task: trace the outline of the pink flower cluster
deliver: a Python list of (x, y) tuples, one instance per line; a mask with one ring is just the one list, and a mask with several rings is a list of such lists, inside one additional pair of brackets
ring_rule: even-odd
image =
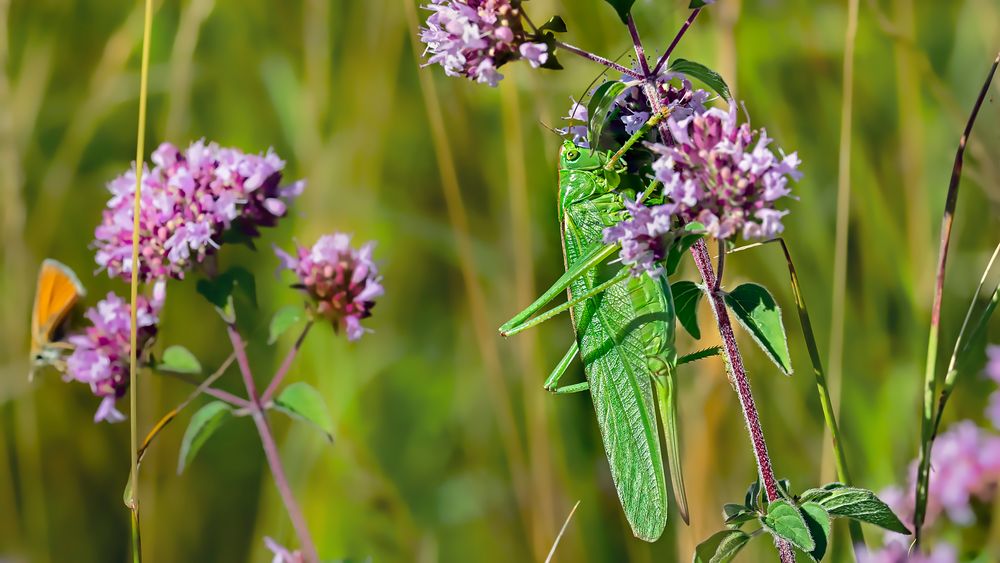
[(719, 239), (727, 239), (741, 232), (745, 239), (765, 239), (774, 237), (783, 231), (781, 219), (788, 212), (775, 209), (775, 203), (790, 194), (788, 179), (798, 180), (802, 175), (797, 169), (800, 163), (796, 153), (779, 157), (769, 148), (771, 141), (763, 130), (753, 131), (748, 123), (738, 124), (735, 103), (728, 112), (715, 108), (683, 117), (671, 115), (667, 122), (673, 144), (656, 144), (651, 147), (660, 156), (653, 166), (656, 177), (663, 185), (663, 191), (671, 211), (685, 222), (699, 222), (704, 225), (707, 233)]
[[(123, 396), (129, 384), (131, 311), (128, 302), (110, 292), (106, 298), (87, 311), (85, 316), (92, 324), (81, 333), (69, 336), (68, 340), (75, 348), (67, 360), (65, 379), (89, 384), (93, 393), (102, 399), (94, 418), (95, 422), (103, 421), (116, 422), (126, 419), (124, 415), (115, 409), (115, 401)], [(137, 302), (137, 338), (140, 358), (157, 333), (158, 316), (164, 301), (164, 282), (155, 285), (152, 300), (140, 295)]]
[(522, 25), (518, 0), (434, 0), (423, 7), (433, 12), (426, 21), (426, 27), (421, 28), (420, 40), (426, 45), (425, 55), (429, 54), (427, 65), (440, 64), (448, 76), (461, 76), (495, 87), (503, 77), (497, 69), (507, 62), (523, 58), (536, 68), (546, 63), (550, 57), (548, 45), (540, 42), (532, 42), (525, 33)]
[(626, 198), (624, 204), (632, 218), (621, 222), (604, 230), (603, 237), (606, 244), (617, 242), (621, 243), (620, 259), (623, 264), (630, 267), (633, 275), (647, 274), (654, 278), (663, 274), (662, 260), (666, 257), (666, 247), (664, 238), (672, 228), (672, 218), (667, 205), (661, 205), (649, 207), (639, 202), (634, 202)]
[(857, 563), (958, 563), (958, 556), (954, 547), (946, 543), (937, 543), (928, 555), (918, 552), (910, 553), (909, 542), (905, 541), (895, 541), (885, 545), (881, 550), (870, 550), (862, 546), (857, 546)]
[[(684, 75), (677, 73), (663, 73), (657, 77), (656, 87), (663, 107), (676, 119), (683, 119), (706, 111), (705, 105), (710, 97), (710, 93), (702, 89), (694, 89), (691, 83)], [(631, 86), (623, 91), (615, 101), (625, 133), (630, 136), (636, 133), (651, 117), (651, 108), (640, 86)], [(568, 122), (567, 126), (556, 131), (566, 138), (572, 140), (576, 145), (589, 148), (587, 137), (589, 117), (586, 105), (571, 98), (571, 104), (568, 114), (562, 119)], [(628, 82), (631, 78), (623, 76), (622, 81)], [(666, 144), (672, 144), (672, 139), (667, 139)], [(654, 137), (659, 133), (653, 132)]]
[(358, 340), (366, 331), (360, 321), (370, 316), (376, 299), (384, 293), (377, 266), (372, 259), (373, 242), (368, 242), (357, 250), (350, 245), (351, 236), (341, 233), (321, 237), (311, 248), (298, 246), (295, 257), (275, 247), (275, 251), (282, 263), (282, 268), (290, 270), (298, 277), (299, 282), (294, 286), (303, 290), (314, 302), (314, 313), (332, 321), (335, 329), (345, 331), (349, 340)]
[[(147, 281), (171, 277), (181, 279), (187, 271), (218, 249), (224, 232), (234, 229), (249, 237), (257, 236), (259, 227), (273, 226), (286, 213), (287, 203), (302, 192), (304, 181), (281, 187), (281, 172), (285, 164), (272, 150), (260, 156), (202, 141), (194, 142), (185, 152), (168, 143), (162, 144), (152, 155), (153, 169), (144, 171), (139, 222), (140, 280)], [(107, 186), (112, 195), (103, 213), (102, 223), (95, 230), (96, 262), (112, 276), (128, 278), (131, 272), (133, 217), (133, 201), (136, 185), (134, 164), (132, 170), (111, 181)]]

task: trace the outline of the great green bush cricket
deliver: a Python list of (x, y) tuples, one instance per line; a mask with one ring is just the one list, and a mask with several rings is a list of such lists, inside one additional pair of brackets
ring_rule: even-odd
[[(656, 416), (657, 403), (663, 425), (671, 480), (681, 516), (687, 522), (687, 505), (680, 462), (677, 424), (676, 365), (705, 356), (699, 353), (679, 360), (675, 348), (675, 311), (670, 287), (665, 274), (654, 279), (646, 274), (634, 278), (626, 267), (611, 267), (605, 262), (619, 247), (602, 243), (603, 230), (621, 220), (626, 213), (623, 198), (636, 196), (627, 189), (618, 189), (625, 167), (621, 157), (663, 117), (657, 114), (615, 154), (576, 146), (568, 140), (561, 147), (559, 162), (559, 213), (566, 271), (542, 296), (499, 329), (503, 336), (515, 334), (569, 310), (577, 337), (544, 384), (545, 390), (560, 394), (590, 391), (616, 489), (626, 516), (636, 537), (650, 542), (659, 538), (666, 524), (668, 506), (665, 475)], [(581, 355), (587, 381), (561, 387), (557, 384), (577, 355)], [(564, 290), (568, 290), (568, 301), (533, 318), (537, 312)]]

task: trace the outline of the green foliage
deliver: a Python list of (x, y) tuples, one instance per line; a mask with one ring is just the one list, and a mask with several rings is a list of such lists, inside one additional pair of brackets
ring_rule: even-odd
[(751, 536), (739, 530), (723, 530), (713, 535), (707, 540), (697, 546), (693, 559), (693, 563), (727, 563), (733, 559), (751, 538)]
[(744, 283), (725, 295), (725, 301), (740, 323), (777, 366), (786, 374), (792, 374), (792, 368), (785, 331), (782, 320), (780, 308), (766, 288), (756, 283)]
[(302, 320), (305, 316), (305, 311), (301, 305), (288, 305), (278, 310), (274, 315), (269, 326), (269, 331), (268, 344), (274, 344), (282, 334)]
[(698, 323), (698, 315), (697, 310), (704, 291), (698, 284), (685, 280), (672, 283), (671, 288), (674, 300), (677, 318), (680, 323), (694, 339), (700, 339), (701, 335)]
[(589, 119), (588, 128), (588, 144), (593, 149), (597, 149), (610, 111), (614, 106), (616, 98), (626, 89), (626, 83), (619, 81), (608, 81), (601, 84), (594, 92), (587, 105)]
[(178, 345), (172, 345), (164, 350), (161, 360), (156, 366), (156, 370), (184, 374), (198, 374), (202, 372), (202, 367), (195, 355), (186, 348)]
[(689, 9), (696, 9), (703, 8), (709, 4), (704, 0), (691, 0), (689, 5)]
[(251, 272), (245, 268), (236, 266), (212, 278), (199, 279), (196, 285), (197, 292), (211, 302), (227, 322), (233, 322), (235, 318), (235, 311), (233, 301), (234, 290), (239, 289), (255, 308), (257, 304), (256, 281)]
[(910, 532), (888, 506), (871, 491), (854, 487), (837, 486), (831, 489), (810, 489), (801, 495), (801, 500), (814, 502), (821, 506), (833, 517), (845, 517), (875, 525), (900, 534), (909, 534)]
[(563, 19), (558, 15), (552, 17), (538, 28), (538, 32), (552, 31), (550, 32), (564, 33), (568, 31), (567, 27)]
[(704, 238), (704, 234), (698, 231), (704, 231), (704, 225), (698, 222), (690, 222), (685, 225), (681, 234), (669, 248), (665, 262), (665, 270), (668, 277), (675, 274), (683, 257), (688, 254), (689, 249), (699, 240)]
[(316, 389), (304, 382), (297, 382), (287, 385), (274, 400), (274, 408), (298, 420), (305, 421), (315, 428), (322, 432), (329, 442), (333, 443), (333, 425), (329, 410), (323, 397)]
[(191, 462), (212, 434), (227, 420), (232, 417), (232, 409), (228, 404), (221, 401), (213, 401), (206, 404), (193, 414), (183, 437), (179, 454), (177, 470), (179, 475)]
[(779, 499), (769, 504), (766, 516), (758, 518), (763, 527), (774, 536), (787, 540), (794, 546), (805, 552), (812, 552), (816, 547), (816, 543), (804, 518), (799, 508), (785, 499)]
[(622, 22), (623, 23), (627, 23), (627, 18), (632, 7), (636, 0), (604, 0), (614, 8)]
[(808, 554), (816, 561), (821, 561), (828, 549), (831, 527), (831, 523), (830, 516), (824, 507), (816, 503), (808, 502), (800, 506), (801, 513), (807, 525), (811, 536), (815, 542), (815, 548)]
[(687, 76), (701, 81), (714, 91), (725, 100), (731, 100), (731, 94), (728, 86), (723, 78), (715, 71), (700, 63), (684, 59), (679, 58), (673, 60), (669, 66), (669, 71), (681, 73)]

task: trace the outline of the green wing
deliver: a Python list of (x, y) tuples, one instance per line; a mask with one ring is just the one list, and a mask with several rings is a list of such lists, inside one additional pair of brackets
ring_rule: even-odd
[[(660, 447), (652, 386), (647, 360), (649, 334), (659, 329), (663, 319), (657, 317), (657, 305), (646, 300), (638, 310), (634, 302), (636, 294), (652, 296), (655, 292), (641, 285), (654, 283), (647, 277), (640, 279), (630, 278), (612, 287), (596, 298), (583, 302), (571, 311), (583, 362), (613, 479), (627, 518), (636, 537), (653, 542), (661, 536), (667, 517), (667, 498), (663, 460)], [(608, 220), (607, 208), (613, 198), (608, 193), (606, 198), (600, 197), (564, 204), (562, 215), (565, 257), (567, 264), (572, 264), (595, 245), (601, 244), (602, 231)], [(570, 285), (570, 295), (579, 295), (603, 281), (595, 269)]]

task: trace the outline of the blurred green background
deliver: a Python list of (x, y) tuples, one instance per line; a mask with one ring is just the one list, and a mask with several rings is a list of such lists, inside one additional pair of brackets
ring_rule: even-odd
[[(376, 332), (351, 345), (324, 327), (312, 333), (291, 376), (319, 387), (330, 404), (338, 439), (332, 447), (313, 431), (274, 416), (282, 453), (323, 557), (371, 556), (377, 561), (542, 560), (573, 503), (582, 501), (555, 556), (558, 561), (688, 561), (694, 545), (721, 527), (720, 503), (740, 500), (755, 472), (738, 405), (717, 358), (683, 370), (682, 388), (684, 456), (692, 521), (685, 527), (674, 512), (662, 541), (651, 545), (632, 539), (618, 504), (587, 395), (548, 396), (540, 385), (573, 337), (567, 318), (504, 342), (494, 329), (558, 277), (562, 263), (555, 212), (557, 136), (549, 131), (599, 69), (565, 53), (559, 74), (511, 64), (498, 90), (446, 78), (438, 67), (420, 70), (413, 44), (413, 0), (271, 2), (185, 0), (156, 2), (147, 147), (166, 140), (182, 145), (202, 137), (255, 152), (273, 146), (288, 162), (287, 177), (308, 179), (310, 185), (285, 225), (265, 233), (258, 253), (226, 247), (220, 262), (245, 264), (258, 274), (260, 310), (244, 316), (259, 373), (275, 367), (292, 341), (266, 346), (268, 316), (297, 297), (271, 276), (277, 264), (268, 247), (339, 230), (377, 241), (387, 292), (368, 323)], [(45, 256), (60, 259), (79, 271), (93, 302), (110, 290), (126, 294), (126, 284), (97, 275), (88, 243), (106, 199), (105, 183), (126, 168), (134, 156), (141, 12), (139, 1), (0, 0), (0, 309), (0, 560), (79, 563), (126, 561), (129, 518), (120, 498), (128, 471), (128, 426), (90, 423), (97, 401), (83, 385), (62, 383), (54, 372), (26, 383), (28, 319), (37, 266)], [(938, 223), (958, 135), (1000, 41), (1000, 5), (994, 0), (861, 0), (856, 52), (843, 367), (842, 423), (856, 481), (875, 490), (903, 479), (916, 449), (917, 421)], [(831, 332), (835, 227), (847, 0), (722, 0), (704, 13), (675, 53), (717, 67), (753, 116), (787, 150), (799, 150), (805, 174), (785, 225), (824, 355)], [(163, 435), (144, 462), (140, 481), (146, 561), (268, 561), (263, 535), (295, 544), (252, 426), (246, 418), (222, 428), (184, 476), (174, 471), (186, 414)], [(770, 247), (728, 260), (727, 283), (751, 279), (769, 286), (784, 307), (797, 374), (784, 378), (746, 338), (742, 342), (777, 472), (799, 490), (832, 478), (819, 405), (779, 250)], [(970, 145), (944, 304), (945, 358), (996, 235), (1000, 185), (1000, 117), (994, 85)], [(229, 353), (221, 325), (188, 283), (172, 283), (158, 346), (183, 343), (214, 369)], [(604, 2), (534, 0), (525, 6), (536, 21), (561, 13), (570, 27), (565, 40), (613, 58), (630, 46), (627, 33)], [(687, 14), (687, 0), (639, 0), (634, 13), (649, 48), (666, 45)], [(184, 384), (147, 374), (138, 382), (142, 429), (189, 392)], [(989, 383), (972, 377), (962, 383), (944, 418), (980, 417)], [(1000, 523), (985, 519), (960, 535), (969, 551), (1000, 540)], [(760, 540), (742, 560), (770, 559), (773, 548)], [(221, 386), (237, 392), (240, 378), (231, 372)], [(847, 560), (842, 541), (833, 559)]]

